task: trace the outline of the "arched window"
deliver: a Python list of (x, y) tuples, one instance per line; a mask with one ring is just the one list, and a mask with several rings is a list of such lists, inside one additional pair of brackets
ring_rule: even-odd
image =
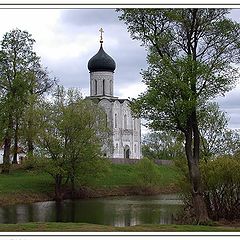
[(124, 118), (124, 129), (127, 129), (127, 115), (125, 113)]
[(97, 80), (95, 80), (95, 95), (97, 95)]
[(114, 121), (114, 127), (117, 128), (117, 114), (115, 112)]
[(136, 130), (136, 119), (134, 117), (133, 122), (134, 130)]
[(137, 149), (136, 143), (134, 146), (134, 153), (136, 153)]
[(103, 95), (105, 95), (105, 80), (103, 80)]
[(130, 158), (130, 149), (128, 145), (127, 144), (124, 148), (124, 158), (130, 159), (128, 158)]
[(118, 153), (118, 143), (116, 143), (116, 150)]

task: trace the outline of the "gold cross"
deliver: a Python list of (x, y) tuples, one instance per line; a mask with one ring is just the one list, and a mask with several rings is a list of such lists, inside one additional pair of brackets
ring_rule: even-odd
[(99, 31), (101, 33), (100, 38), (100, 43), (103, 43), (103, 35), (104, 31), (101, 27)]

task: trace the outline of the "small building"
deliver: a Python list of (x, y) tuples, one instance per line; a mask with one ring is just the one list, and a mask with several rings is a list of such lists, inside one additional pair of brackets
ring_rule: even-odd
[[(17, 160), (18, 164), (19, 164), (23, 163), (24, 159), (25, 159), (26, 155), (25, 151), (20, 147), (18, 147), (17, 154)], [(2, 145), (0, 148), (0, 164), (3, 164), (4, 147), (3, 145)], [(13, 154), (11, 154), (10, 157), (10, 162), (12, 162), (13, 158)]]
[(141, 122), (139, 118), (134, 118), (131, 110), (129, 105), (130, 101), (127, 99), (120, 99), (114, 95), (114, 72), (116, 68), (116, 64), (112, 57), (105, 52), (103, 48), (103, 42), (101, 34), (100, 48), (96, 55), (91, 58), (88, 63), (88, 67), (90, 74), (90, 96), (87, 98), (93, 99), (104, 109), (107, 115), (108, 125), (111, 130), (112, 136), (113, 150), (105, 153), (107, 157), (111, 158), (122, 159), (120, 158), (129, 159), (141, 159)]

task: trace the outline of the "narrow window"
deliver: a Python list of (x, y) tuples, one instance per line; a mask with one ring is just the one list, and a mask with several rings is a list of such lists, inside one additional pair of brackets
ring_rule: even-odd
[(134, 151), (136, 154), (137, 149), (136, 144), (134, 146)]
[(124, 129), (127, 129), (127, 115), (125, 113), (124, 118)]
[(105, 95), (105, 80), (103, 80), (103, 95)]
[(95, 80), (95, 95), (97, 95), (97, 80)]
[(136, 121), (135, 120), (137, 119), (133, 119), (134, 130), (136, 130)]
[(114, 127), (117, 128), (117, 114), (115, 114), (114, 119)]

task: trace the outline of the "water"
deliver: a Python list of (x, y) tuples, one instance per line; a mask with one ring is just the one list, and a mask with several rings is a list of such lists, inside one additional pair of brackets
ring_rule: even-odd
[(53, 201), (41, 202), (29, 204), (22, 204), (9, 206), (0, 208), (0, 223), (13, 223), (36, 222), (79, 222), (108, 225), (117, 226), (129, 226), (141, 224), (169, 224), (174, 223), (174, 217), (180, 209), (182, 205), (181, 201), (178, 199), (177, 195), (169, 194), (164, 194), (156, 196), (136, 196), (99, 198), (80, 200), (66, 200), (61, 203), (57, 203)]

